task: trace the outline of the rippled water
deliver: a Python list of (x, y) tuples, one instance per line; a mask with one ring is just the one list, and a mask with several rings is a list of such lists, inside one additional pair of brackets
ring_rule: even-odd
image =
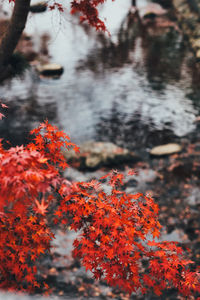
[[(2, 122), (1, 134), (9, 138), (15, 143), (22, 143), (24, 138), (23, 134), (44, 119), (49, 118), (51, 122), (57, 124), (69, 134), (75, 142), (80, 143), (88, 139), (113, 141), (120, 145), (126, 145), (130, 148), (141, 147), (147, 148), (159, 143), (172, 141), (177, 137), (181, 137), (196, 129), (195, 118), (199, 113), (198, 90), (194, 86), (194, 76), (191, 69), (188, 65), (188, 56), (184, 49), (181, 36), (177, 33), (172, 31), (167, 34), (151, 36), (137, 31), (131, 34), (125, 27), (125, 21), (131, 1), (118, 0), (114, 2), (110, 1), (101, 8), (101, 15), (107, 19), (107, 25), (112, 37), (101, 35), (85, 26), (79, 26), (77, 20), (67, 14), (61, 15), (57, 11), (29, 16), (26, 32), (34, 36), (36, 50), (40, 50), (40, 37), (47, 32), (51, 37), (48, 46), (51, 57), (50, 61), (63, 64), (65, 72), (59, 79), (40, 79), (33, 70), (28, 70), (23, 78), (16, 78), (0, 86), (0, 96), (5, 102), (11, 104), (7, 119)], [(147, 1), (138, 1), (140, 7), (146, 5)]]

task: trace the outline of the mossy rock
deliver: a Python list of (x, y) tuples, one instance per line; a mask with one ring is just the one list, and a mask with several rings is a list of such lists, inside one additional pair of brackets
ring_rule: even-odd
[(154, 156), (159, 156), (170, 155), (176, 153), (181, 152), (182, 148), (179, 144), (174, 143), (170, 143), (168, 144), (157, 146), (151, 149), (150, 154)]
[(50, 63), (48, 64), (40, 65), (36, 67), (37, 71), (42, 75), (47, 76), (58, 76), (62, 75), (62, 74), (64, 70), (64, 69), (61, 65), (54, 63)]
[(64, 154), (69, 164), (81, 170), (95, 170), (102, 167), (112, 167), (116, 166), (120, 167), (124, 164), (135, 163), (141, 160), (141, 158), (133, 152), (129, 151), (128, 149), (122, 148), (112, 143), (108, 142), (98, 142), (88, 141), (80, 146), (80, 152), (81, 153), (77, 154), (73, 151), (65, 151)]

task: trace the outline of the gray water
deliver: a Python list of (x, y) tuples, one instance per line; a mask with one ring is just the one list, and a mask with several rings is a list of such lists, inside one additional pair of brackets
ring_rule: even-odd
[[(46, 118), (66, 131), (71, 137), (73, 141), (79, 144), (86, 140), (101, 140), (112, 141), (120, 145), (124, 145), (134, 149), (138, 147), (147, 149), (155, 144), (172, 141), (177, 137), (181, 137), (195, 130), (196, 126), (195, 119), (199, 112), (198, 96), (200, 92), (194, 86), (194, 76), (191, 69), (188, 65), (188, 56), (183, 48), (182, 38), (178, 33), (174, 32), (157, 36), (134, 34), (128, 38), (124, 38), (123, 24), (129, 10), (131, 1), (118, 0), (109, 2), (100, 8), (102, 18), (106, 17), (106, 24), (111, 36), (107, 34), (103, 36), (94, 30), (78, 24), (77, 18), (70, 17), (66, 10), (63, 15), (56, 11), (29, 16), (26, 32), (32, 35), (35, 43), (35, 50), (40, 51), (40, 38), (44, 33), (51, 36), (48, 46), (51, 62), (60, 63), (64, 68), (64, 73), (59, 79), (41, 78), (32, 70), (28, 70), (22, 78), (14, 78), (0, 86), (0, 98), (11, 107), (7, 112), (7, 119), (2, 122), (1, 134), (15, 143), (22, 143), (24, 134)], [(145, 6), (148, 1), (138, 1), (139, 7)]]

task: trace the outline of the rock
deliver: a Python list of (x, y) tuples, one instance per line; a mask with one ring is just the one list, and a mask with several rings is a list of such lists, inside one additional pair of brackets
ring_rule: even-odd
[(67, 160), (71, 165), (76, 167), (82, 169), (94, 170), (104, 166), (111, 166), (111, 167), (125, 163), (132, 162), (136, 162), (140, 160), (140, 159), (136, 154), (132, 152), (127, 149), (119, 147), (113, 143), (107, 142), (96, 142), (88, 141), (81, 145), (79, 154), (74, 153), (74, 151), (66, 151), (64, 154)]
[(196, 54), (196, 58), (199, 59), (200, 59), (200, 49), (198, 50), (197, 50)]
[(39, 2), (30, 6), (30, 12), (35, 13), (41, 13), (46, 11), (47, 7), (47, 3), (45, 2)]
[(92, 155), (88, 157), (87, 156), (85, 163), (87, 167), (92, 168), (96, 168), (101, 162), (101, 157), (98, 155)]
[(195, 39), (191, 41), (192, 46), (195, 50), (195, 48), (200, 48), (200, 38), (196, 39)]
[(142, 7), (139, 11), (139, 14), (141, 18), (155, 18), (157, 16), (162, 16), (166, 14), (167, 13), (167, 9), (166, 11), (165, 9), (161, 7), (161, 5), (155, 3), (151, 3), (149, 4), (143, 8)]
[(148, 35), (148, 36), (153, 38), (156, 37), (161, 37), (161, 36), (167, 39), (168, 39), (168, 34), (174, 32), (175, 34), (175, 30), (177, 33), (179, 30), (175, 22), (171, 21), (165, 16), (160, 16), (162, 17), (156, 17), (153, 21), (147, 18), (143, 19), (143, 24), (145, 27), (146, 32)]
[(182, 149), (180, 145), (175, 143), (169, 143), (169, 144), (157, 146), (153, 148), (150, 152), (151, 155), (157, 156), (168, 155), (180, 152)]
[(36, 69), (41, 75), (48, 76), (54, 76), (59, 75), (59, 76), (63, 73), (64, 69), (61, 65), (54, 63), (50, 63), (48, 64), (40, 65), (36, 67)]
[(173, 0), (153, 0), (152, 2), (158, 3), (164, 8), (168, 9), (173, 7)]

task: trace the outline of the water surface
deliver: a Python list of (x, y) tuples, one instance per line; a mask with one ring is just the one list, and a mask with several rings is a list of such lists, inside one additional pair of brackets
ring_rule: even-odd
[[(130, 1), (118, 0), (114, 2), (110, 1), (101, 8), (101, 15), (107, 19), (106, 23), (111, 36), (100, 34), (86, 26), (79, 26), (77, 18), (72, 17), (66, 12), (62, 15), (57, 11), (34, 15), (30, 15), (26, 30), (27, 33), (33, 35), (36, 50), (40, 52), (41, 44), (41, 36), (48, 33), (51, 37), (48, 46), (51, 61), (64, 65), (64, 73), (59, 79), (41, 78), (32, 70), (28, 70), (24, 77), (9, 80), (0, 87), (0, 96), (10, 107), (7, 113), (7, 120), (3, 120), (1, 133), (15, 143), (23, 143), (23, 134), (46, 118), (66, 131), (77, 144), (87, 140), (101, 140), (112, 141), (120, 145), (125, 145), (131, 148), (147, 148), (153, 145), (174, 140), (187, 134), (196, 129), (195, 118), (199, 113), (198, 90), (194, 88), (194, 78), (192, 69), (188, 64), (188, 54), (183, 45), (181, 35), (172, 30), (166, 34), (152, 36), (139, 30), (134, 23), (132, 33), (126, 27), (126, 18), (130, 5)], [(146, 5), (147, 1), (139, 1), (140, 7)]]

